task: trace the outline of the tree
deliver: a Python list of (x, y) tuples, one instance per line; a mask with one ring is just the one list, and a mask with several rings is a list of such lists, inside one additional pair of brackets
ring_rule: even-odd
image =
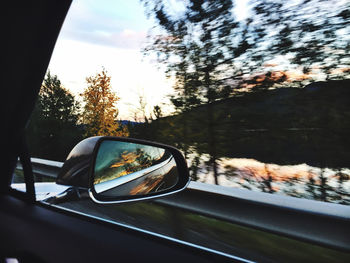
[[(148, 1), (146, 6), (152, 6), (149, 12), (153, 13), (159, 25), (165, 32), (165, 36), (155, 36), (153, 43), (148, 47), (147, 52), (152, 51), (157, 53), (160, 62), (164, 62), (167, 66), (168, 72), (172, 73), (176, 81), (174, 86), (175, 94), (171, 100), (179, 113), (183, 113), (198, 105), (207, 104), (207, 112), (204, 121), (206, 125), (202, 135), (208, 138), (203, 146), (211, 157), (209, 163), (212, 167), (215, 180), (218, 184), (217, 153), (217, 135), (215, 127), (219, 117), (212, 111), (212, 103), (218, 100), (226, 98), (233, 93), (233, 86), (229, 83), (234, 81), (242, 75), (234, 63), (234, 59), (242, 54), (250, 46), (244, 37), (245, 28), (240, 28), (232, 12), (233, 4), (232, 0), (221, 0), (217, 1), (209, 0), (198, 1), (190, 0), (185, 5), (185, 10), (182, 15), (173, 15), (165, 1)], [(183, 148), (186, 156), (188, 145), (188, 130), (187, 126), (188, 120), (184, 119), (182, 123), (184, 124), (183, 135), (185, 144)]]
[(116, 104), (120, 98), (111, 90), (111, 77), (107, 75), (105, 68), (94, 76), (88, 77), (86, 79), (88, 86), (82, 94), (83, 100), (85, 103), (82, 118), (83, 124), (86, 124), (86, 136), (128, 136), (129, 134), (126, 126), (124, 126), (117, 121), (118, 111)]
[(58, 160), (63, 161), (69, 152), (82, 138), (83, 130), (78, 126), (79, 114), (79, 104), (71, 93), (62, 86), (60, 81), (56, 75), (52, 75), (48, 72), (43, 82), (39, 95), (28, 129), (28, 139), (30, 148), (33, 156), (48, 159)]
[(155, 105), (153, 108), (153, 113), (155, 117), (155, 119), (157, 119), (161, 118), (163, 114), (160, 106), (159, 105)]
[[(139, 103), (135, 113), (135, 121), (142, 121), (147, 124), (149, 121), (147, 117), (146, 111), (147, 105), (148, 103), (146, 98), (144, 94), (144, 92), (139, 92), (138, 97), (138, 101)], [(139, 118), (136, 117), (139, 116), (140, 113), (141, 117)]]
[[(281, 72), (298, 72), (298, 76), (286, 77), (280, 84), (287, 85), (292, 82), (300, 82), (299, 87), (316, 80), (343, 79), (349, 77), (350, 67), (350, 44), (349, 40), (350, 26), (350, 5), (348, 1), (326, 0), (304, 0), (292, 2), (281, 0), (253, 0), (249, 1), (251, 22), (247, 33), (255, 46), (246, 55), (251, 58), (247, 60), (246, 66), (252, 76), (257, 75)], [(277, 81), (271, 82), (266, 85), (260, 85), (261, 77), (252, 81), (260, 87), (267, 88), (275, 86)]]
[[(234, 16), (234, 0), (187, 0), (172, 6), (171, 1), (161, 0), (144, 0), (147, 11), (157, 22), (157, 35), (151, 35), (151, 41), (145, 52), (157, 55), (158, 61), (166, 65), (168, 75), (175, 79), (174, 94), (171, 99), (181, 120), (171, 134), (176, 136), (177, 146), (186, 154), (188, 149), (194, 149), (198, 153), (209, 154), (210, 159), (207, 163), (212, 169), (216, 184), (218, 175), (217, 161), (223, 156), (219, 154), (224, 148), (232, 152), (234, 148), (228, 148), (228, 143), (220, 143), (231, 137), (237, 127), (238, 119), (234, 120), (228, 114), (236, 105), (222, 104), (230, 107), (215, 112), (214, 107), (230, 97), (244, 96), (253, 91), (259, 91), (258, 96), (268, 93), (269, 89), (292, 87), (301, 87), (310, 82), (322, 79), (326, 80), (348, 78), (350, 70), (349, 49), (350, 18), (349, 5), (346, 1), (306, 0), (297, 1), (269, 0), (251, 0), (247, 6), (247, 18), (239, 20)], [(223, 123), (228, 121), (230, 129), (225, 131)], [(195, 108), (205, 109), (195, 114)], [(292, 108), (292, 114), (301, 109)], [(194, 129), (199, 131), (195, 136)]]

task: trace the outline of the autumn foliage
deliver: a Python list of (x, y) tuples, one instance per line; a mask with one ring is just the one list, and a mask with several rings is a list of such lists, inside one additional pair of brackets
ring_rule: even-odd
[(115, 104), (121, 99), (111, 90), (111, 77), (107, 75), (105, 68), (94, 76), (86, 78), (88, 86), (82, 94), (81, 94), (85, 103), (82, 118), (83, 122), (86, 126), (86, 136), (128, 136), (129, 134), (127, 127), (120, 125), (117, 120), (118, 110)]

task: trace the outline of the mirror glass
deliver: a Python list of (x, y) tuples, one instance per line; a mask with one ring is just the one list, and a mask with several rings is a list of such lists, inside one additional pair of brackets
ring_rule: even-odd
[(93, 183), (96, 192), (99, 196), (106, 197), (117, 197), (135, 195), (145, 195), (165, 191), (173, 187), (177, 184), (179, 178), (178, 171), (174, 158), (170, 152), (163, 148), (129, 142), (110, 140), (103, 140), (100, 145), (97, 154), (94, 169)]

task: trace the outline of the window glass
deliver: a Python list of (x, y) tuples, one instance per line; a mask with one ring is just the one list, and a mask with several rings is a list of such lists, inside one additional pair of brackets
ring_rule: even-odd
[[(85, 138), (92, 136), (118, 136), (144, 139), (171, 145), (181, 150), (186, 160), (193, 181), (227, 187), (222, 193), (238, 188), (277, 195), (283, 195), (346, 205), (350, 204), (350, 35), (350, 5), (348, 1), (300, 0), (287, 1), (281, 0), (215, 0), (184, 0), (115, 0), (89, 1), (75, 0), (72, 4), (56, 44), (27, 132), (27, 137), (35, 174), (37, 199), (66, 209), (195, 244), (233, 255), (237, 255), (257, 261), (278, 261), (281, 254), (291, 262), (310, 261), (328, 262), (329, 258), (343, 262), (347, 254), (251, 228), (170, 205), (160, 201), (118, 205), (101, 205), (92, 201), (85, 188), (55, 183), (58, 171), (74, 146)], [(18, 165), (11, 187), (25, 191), (22, 168)], [(103, 154), (108, 155), (108, 146)]]
[(107, 1), (77, 1), (73, 2), (57, 42), (28, 131), (28, 139), (33, 157), (63, 162), (76, 143), (89, 136), (102, 135), (121, 136), (145, 139), (173, 145), (182, 151), (188, 163), (192, 180), (205, 183), (344, 204), (350, 204), (350, 102), (350, 44), (349, 2), (316, 0), (274, 1), (201, 1), (158, 1), (153, 0)]

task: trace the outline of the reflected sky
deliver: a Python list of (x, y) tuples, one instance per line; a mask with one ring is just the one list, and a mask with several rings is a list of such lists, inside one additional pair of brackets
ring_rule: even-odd
[(138, 171), (146, 168), (152, 165), (164, 156), (165, 150), (161, 148), (133, 143), (117, 141), (106, 140), (101, 143), (97, 153), (94, 171), (94, 183), (100, 183), (121, 177)]
[(151, 156), (158, 156), (159, 158), (163, 155), (165, 150), (161, 148), (150, 146), (132, 143), (117, 141), (103, 141), (100, 146), (96, 160), (95, 170), (97, 171), (111, 165), (115, 165), (115, 161), (118, 160), (122, 156), (127, 156), (140, 149), (145, 153)]
[[(223, 158), (218, 161), (219, 171), (219, 185), (231, 187), (235, 187), (274, 194), (279, 194), (303, 198), (350, 205), (350, 168), (345, 168), (334, 169), (314, 167), (306, 164), (290, 165), (280, 165), (269, 163), (264, 163), (253, 159), (237, 158)], [(212, 173), (204, 164), (206, 159), (205, 155), (202, 159), (202, 163), (197, 181), (214, 184), (214, 177)]]

